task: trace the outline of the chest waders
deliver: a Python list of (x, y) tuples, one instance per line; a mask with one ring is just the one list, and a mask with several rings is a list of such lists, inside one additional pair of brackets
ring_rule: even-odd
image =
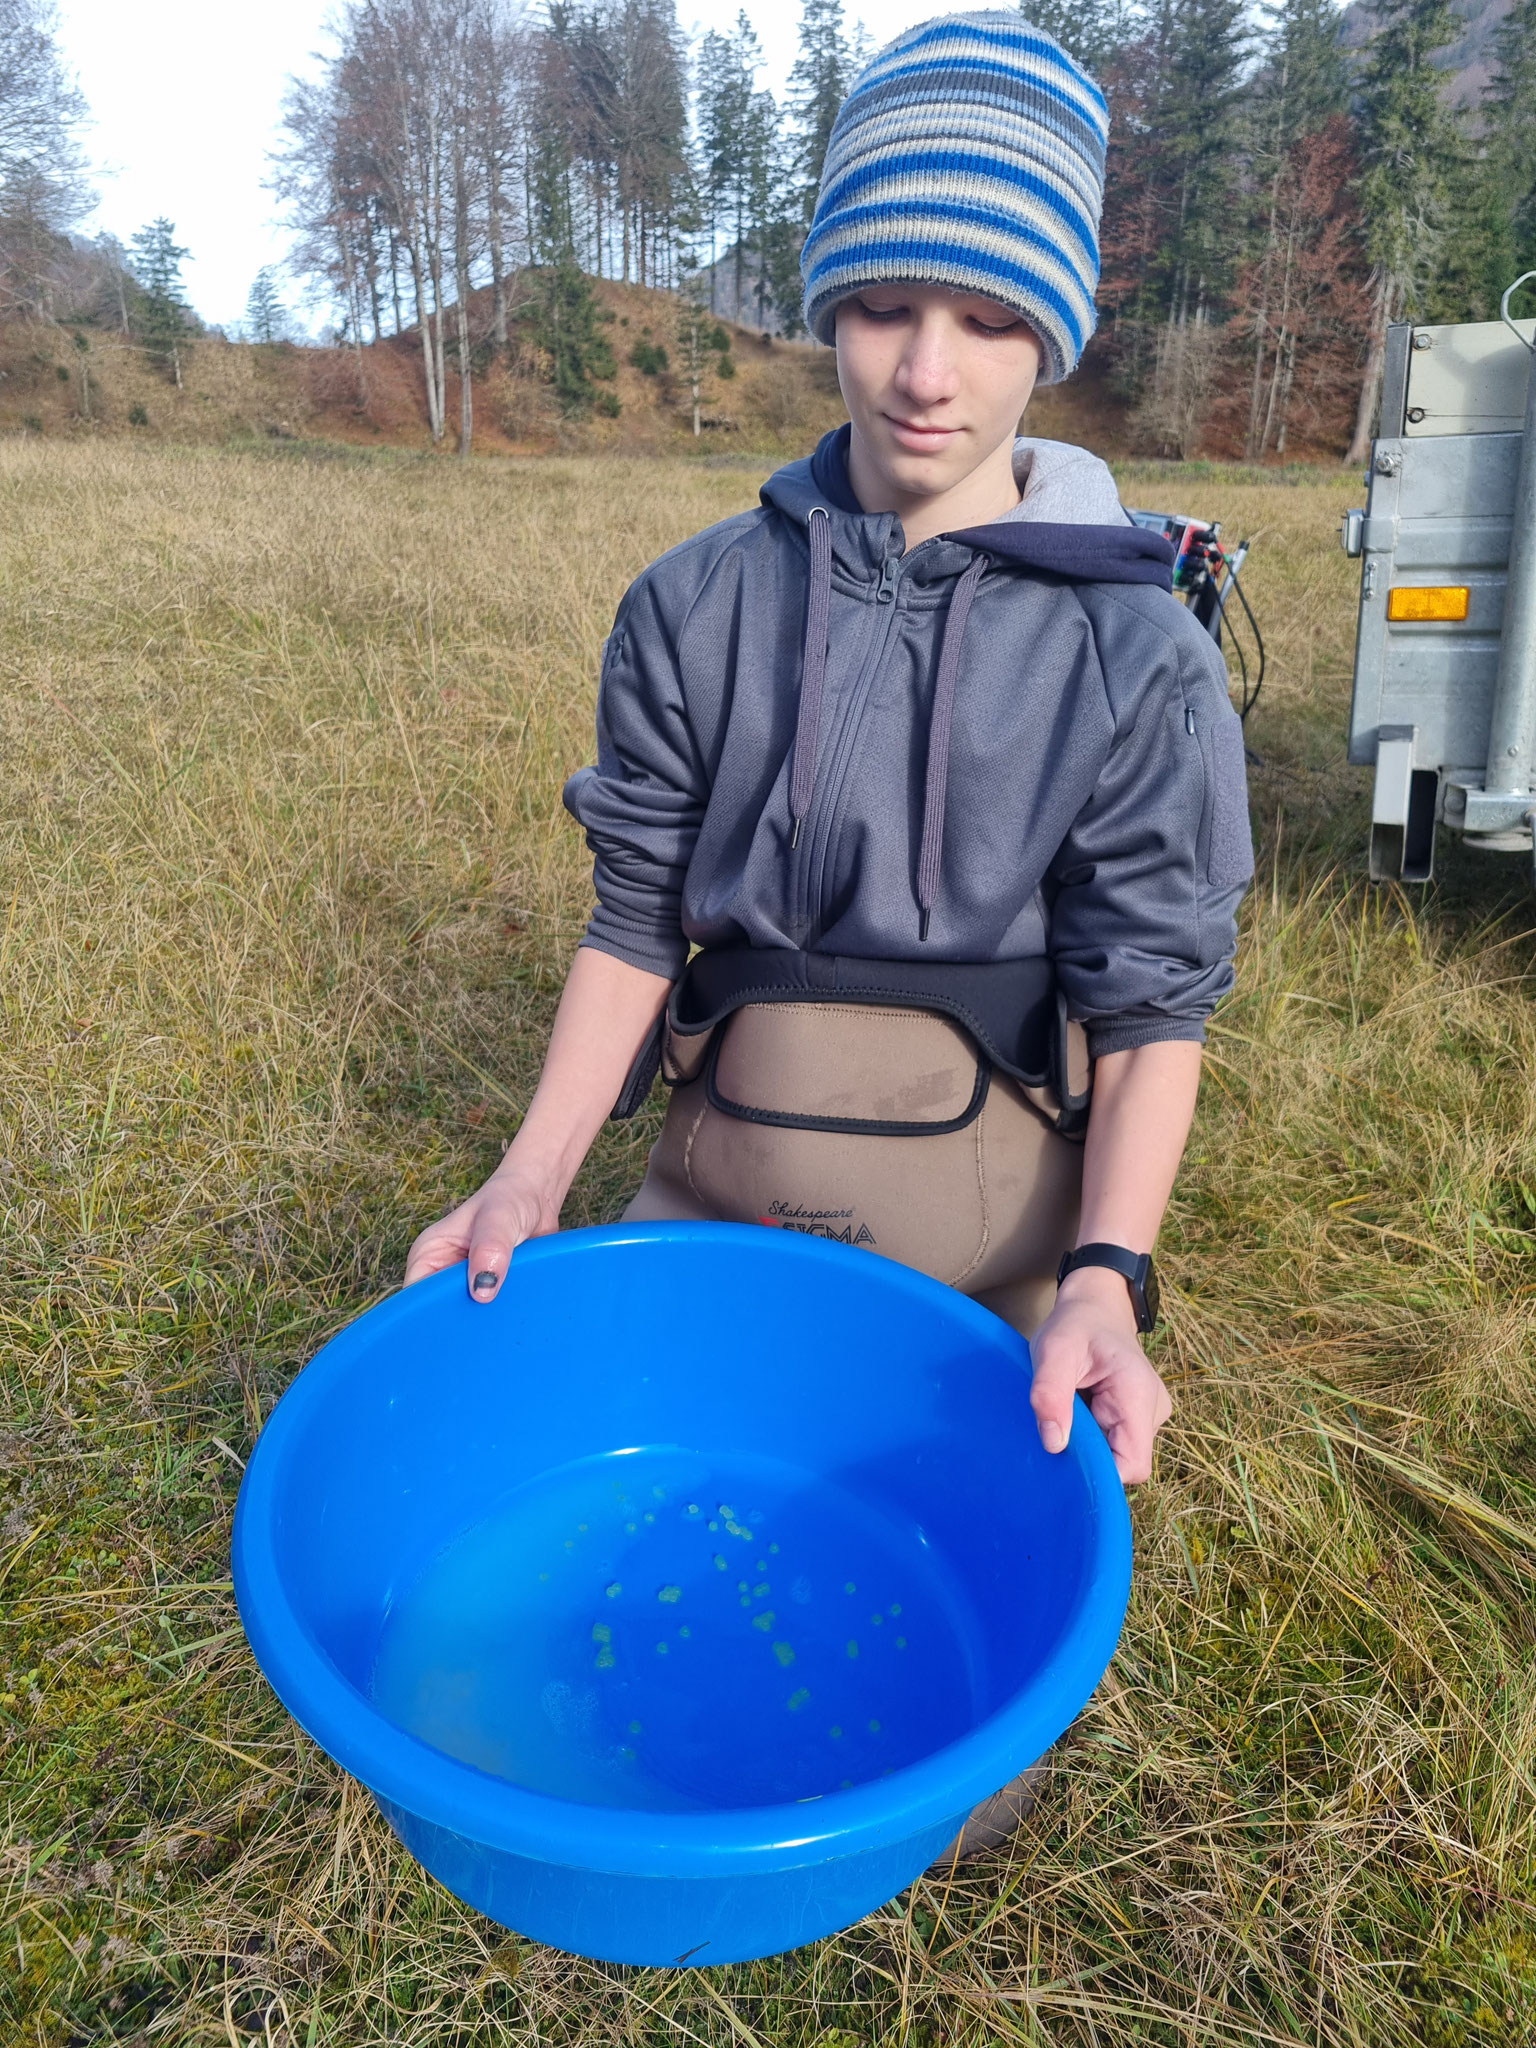
[(756, 1222), (824, 1237), (898, 1260), (973, 1296), (1028, 1336), (1050, 1312), (1060, 1257), (1075, 1242), (1090, 1084), (1085, 1035), (1067, 1016), (1048, 959), (976, 964), (882, 961), (741, 947), (701, 952), (686, 968), (616, 1107), (618, 1117), (635, 1113), (659, 1070), (672, 1092), (663, 1130), (625, 1219)]

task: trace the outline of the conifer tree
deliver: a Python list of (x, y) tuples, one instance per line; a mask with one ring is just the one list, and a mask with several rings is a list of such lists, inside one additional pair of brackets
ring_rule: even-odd
[(842, 0), (801, 0), (798, 52), (789, 80), (789, 104), (796, 131), (795, 169), (799, 186), (803, 223), (810, 224), (831, 132), (851, 80), (855, 56), (845, 28)]
[(286, 315), (277, 287), (275, 269), (271, 266), (264, 266), (257, 272), (248, 296), (245, 316), (248, 338), (254, 342), (272, 344), (284, 338)]
[(180, 267), (190, 252), (174, 242), (174, 224), (163, 215), (133, 236), (130, 265), (139, 288), (135, 324), (145, 349), (164, 366), (179, 389), (183, 385), (182, 356), (194, 323), (185, 301)]
[(1380, 391), (1387, 325), (1395, 320), (1421, 314), (1442, 251), (1447, 223), (1449, 186), (1462, 155), (1461, 141), (1444, 97), (1444, 75), (1434, 57), (1461, 32), (1448, 0), (1380, 0), (1376, 13), (1379, 26), (1366, 54), (1358, 88), (1358, 127), (1366, 253), (1372, 267), (1373, 309), (1371, 332), (1347, 464), (1365, 460)]
[(1495, 46), (1495, 67), (1483, 102), (1487, 123), (1486, 159), (1490, 182), (1499, 202), (1499, 236), (1494, 252), (1495, 269), (1502, 279), (1500, 290), (1520, 274), (1536, 266), (1536, 0), (1517, 0), (1498, 28)]

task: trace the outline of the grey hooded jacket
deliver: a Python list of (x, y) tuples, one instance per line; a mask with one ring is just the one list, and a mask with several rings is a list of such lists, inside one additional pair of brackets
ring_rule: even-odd
[(680, 974), (692, 945), (794, 948), (866, 958), (978, 962), (1048, 956), (1093, 1056), (1167, 1039), (1203, 1040), (1205, 1019), (1232, 982), (1236, 910), (1253, 869), (1242, 738), (1220, 651), (1170, 592), (1172, 549), (1127, 521), (1102, 463), (1055, 443), (1020, 442), (1014, 461), (1025, 496), (1009, 519), (906, 547), (896, 515), (863, 513), (847, 485), (846, 427), (764, 484), (760, 508), (720, 523), (664, 554), (626, 592), (603, 655), (596, 764), (570, 778), (564, 803), (587, 830), (599, 903), (583, 942), (669, 979)]

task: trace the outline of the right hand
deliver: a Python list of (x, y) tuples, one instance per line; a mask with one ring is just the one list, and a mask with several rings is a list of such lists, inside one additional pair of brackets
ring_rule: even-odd
[(472, 1299), (483, 1304), (495, 1300), (517, 1246), (530, 1238), (557, 1231), (560, 1207), (526, 1171), (504, 1163), (475, 1194), (417, 1237), (408, 1256), (404, 1285), (410, 1285), (461, 1260), (467, 1260), (467, 1282)]

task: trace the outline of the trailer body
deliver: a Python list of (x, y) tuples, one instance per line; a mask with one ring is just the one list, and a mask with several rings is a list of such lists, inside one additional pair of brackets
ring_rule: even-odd
[(1424, 882), (1432, 875), (1436, 829), (1442, 826), (1491, 851), (1531, 851), (1536, 810), (1536, 420), (1536, 380), (1530, 375), (1536, 322), (1497, 322), (1440, 326), (1394, 325), (1388, 332), (1381, 433), (1373, 445), (1367, 507), (1345, 515), (1345, 551), (1363, 560), (1348, 759), (1375, 767), (1370, 856), (1373, 879)]

